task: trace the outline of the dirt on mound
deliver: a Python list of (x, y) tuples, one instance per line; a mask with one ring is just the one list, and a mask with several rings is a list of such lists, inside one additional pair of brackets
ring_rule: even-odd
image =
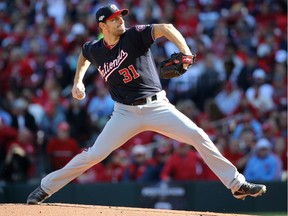
[(56, 216), (77, 216), (81, 215), (94, 216), (229, 216), (247, 216), (249, 215), (237, 214), (229, 214), (209, 212), (180, 211), (174, 210), (164, 210), (141, 208), (115, 207), (103, 206), (82, 205), (68, 204), (52, 203), (46, 204), (37, 205), (17, 204), (0, 204), (0, 210), (1, 216)]

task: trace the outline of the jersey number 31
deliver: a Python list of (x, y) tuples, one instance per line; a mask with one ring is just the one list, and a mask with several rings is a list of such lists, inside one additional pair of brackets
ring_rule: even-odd
[(124, 76), (123, 82), (125, 83), (129, 83), (130, 82), (134, 79), (136, 79), (141, 76), (140, 75), (139, 72), (138, 74), (134, 67), (135, 66), (131, 65), (129, 66), (127, 67), (129, 68), (124, 68), (120, 70), (119, 69), (119, 74)]

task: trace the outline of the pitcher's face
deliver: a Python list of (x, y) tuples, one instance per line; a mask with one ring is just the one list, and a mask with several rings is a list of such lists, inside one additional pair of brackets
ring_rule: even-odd
[(115, 36), (119, 36), (123, 34), (126, 31), (125, 26), (125, 22), (122, 16), (123, 15), (118, 15), (120, 16), (117, 16), (112, 19), (106, 20), (106, 22), (104, 24), (106, 29), (109, 35), (110, 34), (111, 34)]

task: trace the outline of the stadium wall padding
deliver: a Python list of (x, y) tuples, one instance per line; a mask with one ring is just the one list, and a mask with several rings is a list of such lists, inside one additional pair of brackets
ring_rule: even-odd
[[(229, 190), (220, 182), (170, 182), (168, 183), (152, 183), (148, 184), (130, 183), (114, 183), (80, 184), (70, 183), (45, 201), (48, 203), (60, 203), (81, 204), (94, 205), (117, 206), (153, 208), (161, 208), (182, 210), (220, 212), (226, 213), (235, 212), (287, 212), (287, 182), (273, 182), (265, 183), (267, 186), (267, 193), (263, 196), (258, 198), (248, 197), (243, 201), (235, 199)], [(37, 187), (37, 185), (25, 184), (8, 184), (0, 186), (0, 203), (26, 203), (27, 195)]]

